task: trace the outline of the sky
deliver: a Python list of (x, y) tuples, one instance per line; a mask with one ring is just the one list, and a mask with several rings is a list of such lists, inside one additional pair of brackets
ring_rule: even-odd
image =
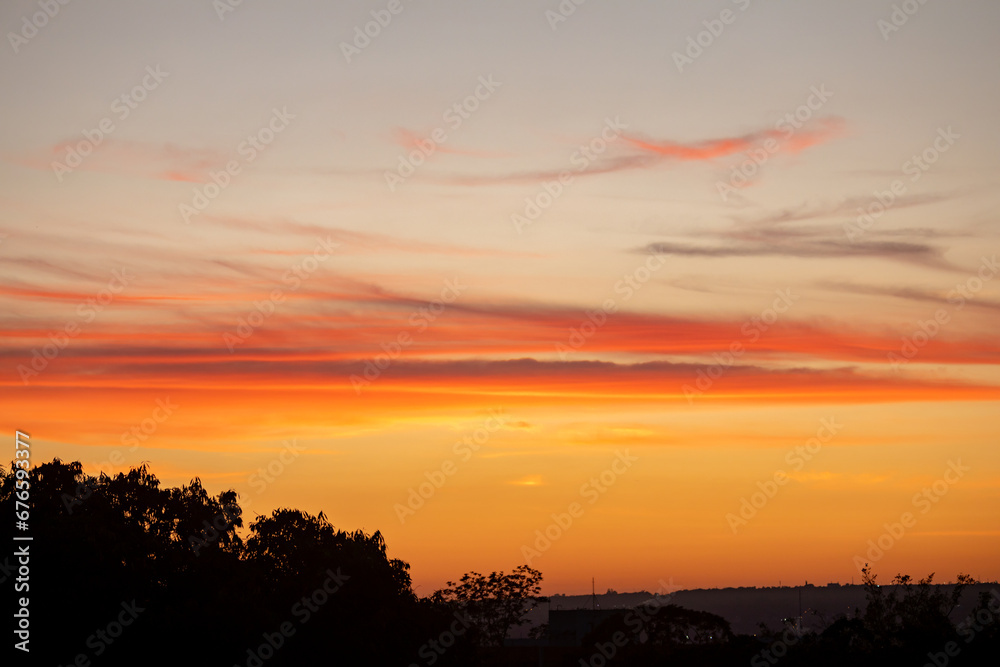
[(477, 2), (401, 0), (326, 3), (207, 0), (160, 3), (10, 1), (0, 9), (4, 122), (0, 134), (0, 430), (31, 433), (34, 461), (79, 460), (91, 474), (120, 472), (143, 462), (168, 486), (200, 478), (212, 493), (236, 488), (249, 517), (284, 506), (325, 513), (338, 528), (383, 532), (391, 555), (409, 561), (416, 593), (425, 595), (471, 570), (487, 572), (528, 564), (544, 572), (546, 593), (654, 589), (664, 580), (683, 588), (858, 581), (865, 561), (882, 575), (1000, 578), (1000, 380), (998, 226), (999, 4), (987, 0), (942, 2), (713, 0), (705, 2)]

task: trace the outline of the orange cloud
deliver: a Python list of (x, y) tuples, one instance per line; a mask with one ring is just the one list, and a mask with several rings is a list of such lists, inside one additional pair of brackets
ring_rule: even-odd
[(439, 179), (455, 185), (482, 185), (516, 183), (536, 183), (558, 178), (568, 170), (575, 176), (591, 176), (652, 167), (667, 161), (708, 161), (756, 149), (765, 150), (769, 153), (796, 153), (829, 140), (841, 133), (844, 122), (838, 118), (828, 118), (817, 121), (809, 126), (796, 129), (789, 125), (784, 129), (767, 129), (740, 136), (685, 143), (676, 141), (647, 139), (637, 135), (621, 135), (624, 146), (616, 142), (609, 142), (610, 148), (606, 155), (587, 161), (585, 167), (580, 167), (573, 161), (574, 169), (570, 171), (565, 167), (496, 175), (452, 176)]
[[(711, 364), (713, 356), (740, 342), (744, 351), (739, 363), (811, 363), (818, 362), (890, 364), (889, 353), (901, 354), (901, 337), (913, 331), (866, 331), (843, 325), (783, 319), (768, 325), (749, 319), (705, 319), (623, 311), (610, 314), (602, 326), (583, 339), (578, 331), (586, 317), (578, 309), (561, 306), (498, 305), (458, 301), (447, 306), (439, 317), (430, 318), (426, 300), (337, 274), (318, 276), (297, 290), (287, 289), (266, 322), (231, 355), (221, 342), (222, 333), (231, 331), (275, 286), (273, 274), (253, 281), (239, 275), (217, 276), (211, 290), (205, 290), (198, 275), (151, 287), (130, 287), (114, 298), (113, 307), (118, 314), (112, 322), (101, 318), (85, 323), (75, 341), (86, 342), (88, 354), (100, 355), (110, 363), (129, 351), (118, 347), (126, 342), (141, 348), (150, 337), (158, 341), (163, 358), (185, 355), (209, 360), (213, 358), (239, 359), (243, 353), (278, 362), (306, 357), (316, 360), (354, 359), (362, 363), (380, 353), (382, 344), (395, 340), (404, 332), (412, 341), (400, 355), (407, 360), (436, 360), (475, 357), (494, 359), (515, 357), (558, 358), (574, 361), (626, 354), (646, 357), (702, 359)], [(995, 338), (965, 335), (947, 330), (923, 345), (912, 360), (913, 364), (1000, 364), (1000, 343)], [(12, 302), (43, 301), (78, 304), (94, 298), (96, 291), (52, 287), (12, 286), (2, 298)], [(3, 338), (38, 341), (76, 316), (72, 308), (60, 314), (21, 319), (3, 326)], [(156, 321), (148, 319), (153, 311), (161, 315)], [(336, 341), (335, 354), (330, 350), (330, 341)], [(122, 328), (121, 319), (132, 323)]]
[(829, 140), (841, 131), (844, 122), (836, 118), (829, 118), (819, 121), (815, 126), (796, 130), (790, 124), (784, 129), (767, 129), (741, 136), (707, 140), (694, 143), (649, 140), (625, 135), (623, 139), (630, 145), (643, 151), (667, 158), (683, 161), (704, 161), (741, 153), (758, 148), (763, 148), (770, 153), (783, 152), (797, 152)]

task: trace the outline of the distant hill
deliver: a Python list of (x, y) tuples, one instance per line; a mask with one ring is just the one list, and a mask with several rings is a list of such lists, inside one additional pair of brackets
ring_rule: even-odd
[[(740, 634), (755, 634), (759, 629), (759, 624), (764, 623), (772, 629), (781, 628), (783, 618), (795, 619), (799, 614), (801, 600), (802, 627), (806, 629), (822, 628), (842, 614), (852, 617), (855, 609), (864, 610), (866, 603), (864, 587), (860, 585), (829, 584), (821, 586), (808, 584), (803, 586), (755, 587), (680, 590), (673, 593), (669, 602), (689, 609), (709, 612), (723, 617), (729, 621), (734, 632)], [(592, 595), (565, 595), (555, 594), (550, 596), (550, 604), (543, 604), (528, 614), (531, 626), (546, 623), (549, 609), (590, 609), (595, 604)], [(621, 593), (606, 593), (595, 596), (597, 609), (631, 608), (652, 598), (654, 593), (646, 591)], [(974, 603), (980, 592), (996, 588), (997, 582), (969, 586), (963, 594), (961, 605), (953, 614), (953, 620), (959, 620)], [(526, 637), (530, 626), (524, 626), (512, 637)], [(951, 584), (938, 584), (950, 589)]]

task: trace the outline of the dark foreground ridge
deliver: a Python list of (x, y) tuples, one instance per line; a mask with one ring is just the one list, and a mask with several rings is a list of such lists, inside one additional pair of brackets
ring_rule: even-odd
[(0, 514), (13, 518), (19, 491), (30, 490), (31, 542), (15, 542), (15, 522), (0, 521), (0, 537), (30, 554), (30, 574), (21, 571), (14, 547), (0, 554), (0, 582), (15, 593), (7, 598), (8, 650), (14, 665), (188, 665), (261, 667), (319, 665), (451, 666), (504, 665), (546, 666), (667, 665), (995, 665), (1000, 654), (1000, 585), (978, 583), (962, 574), (949, 586), (902, 576), (881, 587), (869, 570), (860, 586), (674, 591), (603, 596), (599, 610), (566, 596), (540, 597), (542, 573), (522, 564), (509, 573), (469, 573), (426, 599), (413, 593), (407, 562), (389, 557), (381, 534), (337, 530), (322, 512), (318, 515), (283, 508), (245, 524), (235, 491), (211, 496), (197, 479), (179, 488), (163, 488), (145, 466), (112, 477), (84, 475), (80, 462), (66, 464), (56, 459), (17, 477), (17, 468), (0, 469)]

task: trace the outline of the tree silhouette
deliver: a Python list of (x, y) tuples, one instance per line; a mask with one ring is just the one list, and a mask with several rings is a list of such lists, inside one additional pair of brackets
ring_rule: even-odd
[[(145, 465), (114, 475), (87, 476), (80, 463), (55, 460), (30, 469), (31, 589), (32, 664), (159, 665), (195, 664), (258, 667), (331, 663), (336, 664), (457, 666), (538, 664), (540, 647), (503, 646), (512, 628), (525, 624), (525, 614), (540, 601), (542, 573), (527, 566), (487, 575), (471, 572), (425, 599), (417, 599), (412, 589), (408, 563), (389, 556), (381, 533), (337, 529), (326, 516), (283, 507), (245, 524), (236, 491), (209, 494), (198, 478), (177, 488), (164, 488)], [(963, 590), (974, 581), (963, 574), (952, 588), (933, 585), (933, 574), (917, 582), (902, 574), (881, 587), (869, 567), (863, 572), (867, 606), (852, 618), (841, 616), (823, 631), (799, 636), (784, 649), (781, 667), (843, 665), (926, 664), (928, 656), (959, 656), (947, 664), (994, 664), (1000, 639), (1000, 590), (983, 593), (978, 603), (958, 609)], [(762, 651), (775, 649), (778, 636), (733, 636), (726, 619), (703, 611), (651, 604), (607, 618), (578, 649), (562, 647), (551, 665), (601, 659), (609, 666), (772, 664)], [(15, 471), (0, 468), (0, 514), (10, 517), (15, 512)], [(11, 587), (18, 570), (9, 553), (0, 555), (0, 583)], [(13, 544), (14, 522), (0, 520), (0, 543)], [(543, 627), (530, 635), (548, 644)], [(115, 624), (130, 613), (128, 627)]]
[[(138, 655), (145, 665), (210, 664), (246, 664), (268, 636), (282, 644), (267, 666), (312, 664), (318, 656), (328, 655), (349, 664), (411, 664), (423, 642), (445, 630), (452, 618), (415, 600), (406, 562), (388, 557), (382, 534), (336, 530), (322, 512), (316, 516), (297, 510), (281, 509), (255, 520), (242, 540), (243, 518), (235, 490), (211, 496), (197, 478), (179, 488), (164, 488), (145, 465), (117, 475), (87, 476), (79, 462), (65, 463), (55, 459), (30, 470), (32, 556), (31, 611), (34, 628), (31, 657), (41, 664), (72, 664), (79, 655), (102, 665), (135, 664)], [(94, 636), (132, 604), (142, 610), (126, 630), (107, 644)], [(14, 470), (0, 469), (0, 511), (14, 515)], [(12, 521), (0, 522), (0, 539), (11, 545)], [(284, 623), (295, 632), (290, 638), (276, 633)]]
[(478, 639), (482, 646), (501, 646), (511, 629), (526, 622), (524, 617), (533, 607), (547, 599), (540, 596), (542, 573), (526, 565), (520, 565), (509, 574), (500, 571), (485, 576), (475, 571), (464, 574), (458, 583), (449, 581), (447, 588), (436, 591), (431, 598), (436, 602), (455, 607), (471, 618)]
[(717, 615), (702, 611), (691, 610), (675, 605), (668, 605), (656, 610), (647, 623), (645, 629), (649, 642), (666, 646), (721, 644), (730, 641), (733, 635), (729, 622)]
[(880, 650), (928, 644), (943, 644), (958, 637), (950, 616), (959, 603), (964, 588), (976, 582), (973, 578), (963, 574), (958, 575), (957, 582), (949, 593), (932, 587), (934, 573), (915, 583), (909, 575), (897, 574), (888, 587), (877, 584), (877, 577), (867, 565), (861, 572), (868, 602), (862, 619), (876, 648)]

